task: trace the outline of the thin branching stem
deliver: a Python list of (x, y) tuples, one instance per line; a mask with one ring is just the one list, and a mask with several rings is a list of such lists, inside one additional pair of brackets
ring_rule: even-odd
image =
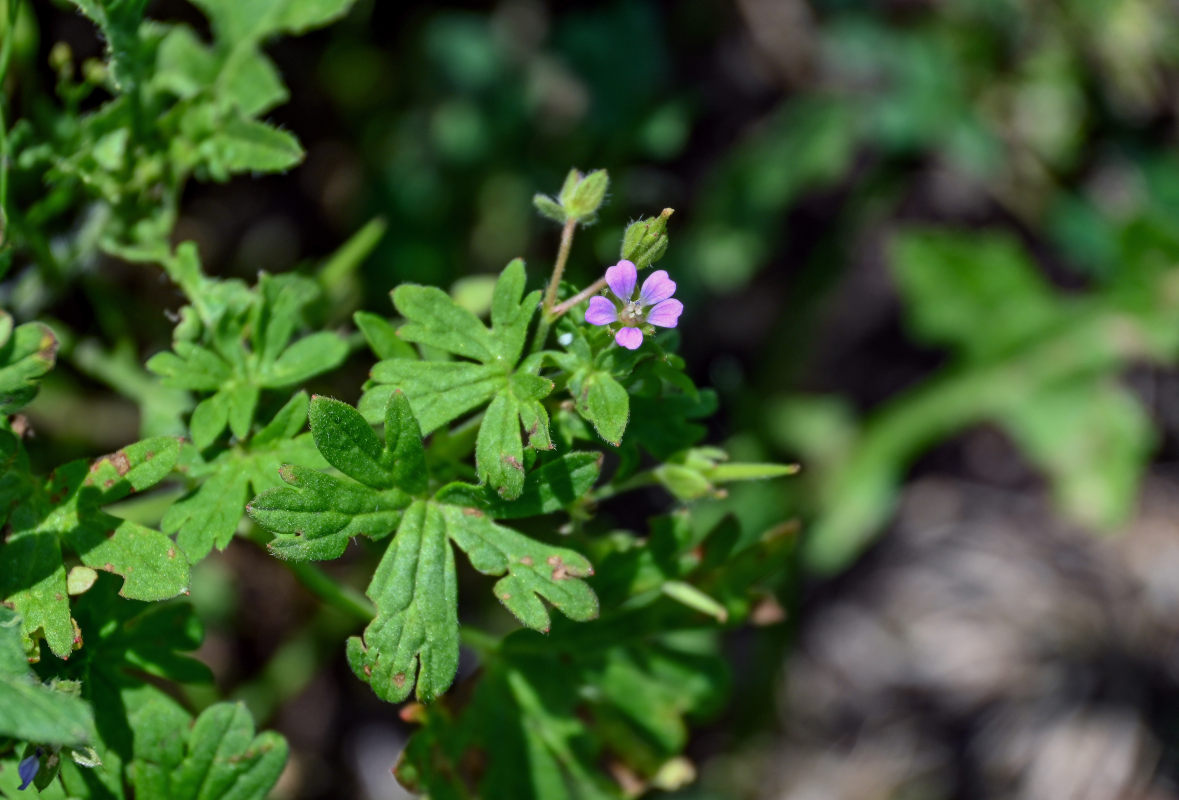
[(558, 318), (572, 308), (601, 291), (606, 285), (606, 281), (604, 277), (599, 279), (585, 289), (557, 305), (552, 309), (551, 314), (552, 319)]
[(531, 348), (533, 352), (540, 350), (544, 346), (553, 320), (552, 309), (555, 303), (560, 283), (565, 269), (577, 223), (577, 219), (569, 219), (565, 224), (562, 231), (561, 239), (551, 278), (542, 301), (540, 318)]
[(577, 219), (569, 219), (563, 227), (560, 244), (551, 279), (543, 300), (542, 311), (548, 317), (555, 303), (559, 287), (568, 258), (577, 223)]

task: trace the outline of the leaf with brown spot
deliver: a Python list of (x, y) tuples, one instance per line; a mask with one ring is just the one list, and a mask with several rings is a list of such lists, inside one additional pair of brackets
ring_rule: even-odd
[(190, 576), (186, 560), (167, 557), (173, 543), (161, 532), (107, 514), (100, 508), (136, 490), (148, 488), (168, 474), (178, 455), (178, 444), (171, 436), (136, 443), (91, 464), (79, 460), (59, 467), (43, 485), (33, 485), (12, 511), (8, 539), (0, 549), (0, 599), (10, 602), (22, 615), (23, 634), (30, 643), (36, 637), (43, 637), (57, 656), (64, 658), (76, 647), (63, 559), (63, 548), (74, 552), (85, 566), (123, 575), (121, 594), (131, 599), (158, 600), (174, 597), (185, 590)]

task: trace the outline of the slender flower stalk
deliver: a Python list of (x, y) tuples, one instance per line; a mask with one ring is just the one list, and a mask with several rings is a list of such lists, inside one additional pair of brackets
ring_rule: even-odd
[(531, 350), (535, 352), (543, 348), (553, 321), (558, 315), (553, 314), (553, 307), (555, 303), (559, 287), (568, 258), (574, 234), (578, 220), (570, 217), (565, 223), (563, 228), (558, 252), (554, 265), (552, 276), (542, 301), (541, 312), (532, 344)]
[(542, 310), (546, 317), (551, 317), (551, 312), (556, 300), (559, 287), (570, 251), (573, 237), (577, 223), (577, 219), (570, 219), (565, 224), (563, 228), (558, 252), (551, 279), (543, 300)]
[(555, 320), (575, 306), (601, 291), (607, 285), (605, 277), (599, 279), (582, 291), (555, 306), (552, 311), (552, 316)]

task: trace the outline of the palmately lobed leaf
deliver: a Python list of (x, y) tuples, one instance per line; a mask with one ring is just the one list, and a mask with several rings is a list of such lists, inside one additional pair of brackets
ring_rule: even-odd
[(540, 297), (538, 290), (524, 296), (526, 277), (523, 260), (515, 259), (501, 272), (492, 293), (490, 330), (473, 314), (436, 287), (400, 286), (392, 294), (397, 309), (409, 321), (398, 330), (399, 337), (482, 363), (458, 360), (425, 362), (400, 358), (388, 358), (376, 364), (359, 407), (365, 417), (375, 423), (394, 389), (404, 390), (425, 434), (487, 405), (477, 436), (476, 467), (478, 477), (509, 499), (519, 496), (523, 485), (523, 447), (542, 450), (553, 448), (548, 413), (541, 401), (553, 390), (553, 382), (537, 374), (544, 359), (531, 357), (518, 364)]
[(300, 434), (306, 423), (309, 400), (304, 392), (292, 396), (264, 428), (236, 447), (224, 450), (207, 462), (196, 449), (202, 447), (197, 438), (196, 413), (192, 423), (195, 448), (190, 445), (182, 449), (182, 462), (179, 469), (198, 483), (188, 495), (170, 505), (161, 521), (161, 529), (166, 533), (176, 535), (176, 540), (192, 564), (206, 556), (213, 548), (224, 549), (232, 539), (242, 519), (245, 505), (251, 490), (257, 494), (281, 485), (279, 469), (283, 463), (300, 463), (313, 468), (326, 468), (327, 464), (314, 446), (310, 434)]
[[(600, 456), (587, 453), (570, 454), (536, 471), (525, 495), (523, 481), (516, 505), (507, 505), (500, 495), (469, 485), (451, 485), (430, 501), (423, 496), (429, 485), (421, 434), (405, 392), (392, 391), (387, 402), (383, 443), (356, 409), (332, 399), (317, 397), (312, 401), (310, 417), (313, 436), (321, 453), (349, 479), (290, 464), (281, 471), (288, 485), (261, 493), (247, 508), (254, 520), (276, 534), (270, 550), (283, 557), (302, 559), (338, 557), (352, 536), (365, 534), (377, 539), (396, 529), (367, 592), (377, 607), (377, 616), (361, 636), (348, 641), (348, 657), (354, 671), (387, 701), (401, 701), (416, 689), (419, 699), (432, 700), (453, 682), (458, 654), (457, 587), (452, 541), (467, 552), (476, 569), (489, 575), (506, 575), (494, 587), (501, 602), (526, 625), (544, 631), (551, 624), (544, 600), (575, 620), (593, 619), (599, 609), (595, 594), (582, 579), (593, 573), (589, 561), (574, 551), (543, 544), (496, 524), (478, 505), (506, 516), (553, 512), (576, 502), (594, 483), (600, 469)], [(439, 497), (472, 503), (460, 506), (439, 501)]]

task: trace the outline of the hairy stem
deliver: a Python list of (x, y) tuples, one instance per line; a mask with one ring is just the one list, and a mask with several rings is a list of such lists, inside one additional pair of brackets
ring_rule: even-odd
[(376, 610), (370, 601), (362, 594), (351, 587), (343, 586), (327, 575), (319, 568), (310, 563), (294, 562), (285, 562), (286, 566), (302, 585), (329, 605), (346, 613), (359, 621), (369, 623), (376, 615)]
[(565, 224), (563, 228), (558, 252), (550, 281), (542, 301), (541, 315), (533, 341), (531, 350), (535, 352), (544, 346), (553, 320), (552, 309), (555, 303), (559, 287), (568, 258), (577, 223), (576, 219), (570, 219)]
[[(342, 585), (311, 563), (284, 561), (283, 563), (300, 583), (328, 605), (345, 613), (358, 621), (367, 623), (376, 616), (376, 610), (371, 602), (359, 591)], [(263, 548), (269, 540), (268, 535), (256, 526), (252, 526), (248, 538)]]
[(576, 219), (570, 219), (565, 224), (563, 228), (558, 252), (550, 282), (543, 300), (542, 310), (545, 316), (549, 315), (556, 301), (559, 285), (562, 278), (571, 247), (573, 237), (577, 223)]

